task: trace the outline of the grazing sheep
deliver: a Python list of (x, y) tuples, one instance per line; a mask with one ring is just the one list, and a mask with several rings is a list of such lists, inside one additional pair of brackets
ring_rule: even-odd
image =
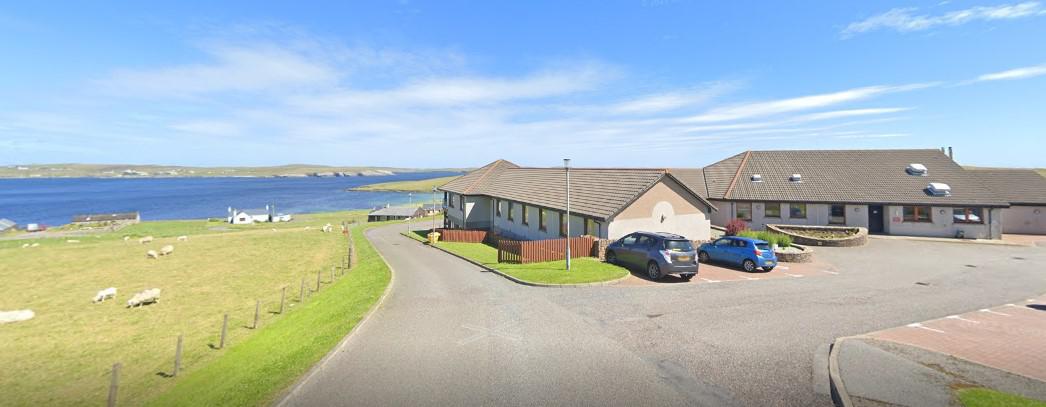
[(272, 231), (275, 232), (278, 230), (276, 228), (272, 228)]
[(114, 287), (109, 287), (109, 288), (99, 291), (96, 295), (93, 300), (94, 303), (98, 303), (110, 298), (115, 298), (118, 290)]
[(26, 243), (21, 246), (22, 248), (26, 248), (30, 247), (30, 244), (28, 243)]
[(23, 321), (28, 320), (34, 318), (35, 314), (32, 310), (26, 310), (8, 311), (4, 311), (0, 312), (0, 324)]
[(163, 256), (170, 255), (174, 250), (174, 246), (170, 245), (166, 245), (161, 248), (159, 254)]
[(303, 229), (306, 230), (311, 230), (311, 226), (307, 226)]
[(125, 242), (129, 241), (130, 237), (131, 236), (124, 236), (123, 239), (124, 243)]
[(32, 247), (37, 247), (41, 245), (38, 243), (33, 243), (29, 246)]
[(80, 241), (78, 240), (68, 240), (65, 242), (70, 243), (80, 243)]
[(147, 304), (158, 303), (160, 297), (161, 289), (156, 288), (143, 291), (136, 294), (128, 301), (128, 308), (135, 307), (139, 307)]
[(158, 259), (159, 255), (155, 250), (150, 250), (146, 252), (147, 258)]
[(145, 236), (147, 237), (140, 238), (139, 241), (140, 244), (150, 243), (154, 240), (152, 236)]
[(181, 242), (186, 241), (188, 240), (188, 236), (182, 235), (177, 237), (177, 241)]
[(328, 233), (332, 231), (333, 230), (333, 226), (329, 223), (327, 223), (322, 229), (322, 230), (324, 233)]

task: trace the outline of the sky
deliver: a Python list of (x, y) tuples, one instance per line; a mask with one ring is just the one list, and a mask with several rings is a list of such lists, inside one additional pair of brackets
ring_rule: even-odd
[(545, 2), (403, 0), (363, 2), (182, 1), (161, 5), (138, 2), (15, 2), (0, 6), (0, 165), (73, 162), (223, 166), (297, 163), (410, 167), (473, 167), (501, 158), (523, 165), (556, 166), (569, 157), (577, 167), (700, 167), (746, 150), (932, 148), (952, 146), (960, 164), (1046, 168), (1046, 3), (1037, 1), (711, 2), (664, 0)]

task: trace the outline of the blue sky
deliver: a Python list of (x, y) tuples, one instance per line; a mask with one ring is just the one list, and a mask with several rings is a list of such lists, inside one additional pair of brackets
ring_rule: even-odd
[(165, 5), (23, 2), (0, 7), (0, 164), (70, 162), (205, 165), (270, 165), (290, 163), (432, 167), (476, 166), (502, 157), (526, 165), (551, 166), (570, 156), (577, 166), (696, 167), (748, 149), (930, 148), (954, 146), (958, 161), (972, 165), (1046, 167), (1042, 150), (1046, 129), (1046, 4), (1035, 2), (950, 1), (910, 2), (699, 2), (664, 0), (616, 2), (425, 2), (411, 1), (354, 4), (297, 2), (177, 2)]

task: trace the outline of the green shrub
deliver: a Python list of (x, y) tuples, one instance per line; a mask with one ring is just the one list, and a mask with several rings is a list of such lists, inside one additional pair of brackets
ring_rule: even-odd
[(767, 242), (772, 245), (776, 245), (783, 248), (791, 246), (793, 242), (790, 236), (778, 233), (767, 231), (758, 231), (746, 230), (739, 233), (738, 236), (752, 238), (766, 241)]

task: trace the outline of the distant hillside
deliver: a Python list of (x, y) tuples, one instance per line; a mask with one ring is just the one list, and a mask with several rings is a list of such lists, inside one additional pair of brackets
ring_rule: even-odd
[(91, 177), (106, 178), (129, 177), (283, 177), (385, 175), (424, 171), (458, 171), (454, 169), (426, 169), (386, 167), (336, 166), (297, 164), (263, 167), (206, 167), (114, 164), (27, 164), (0, 167), (0, 178), (46, 178)]
[(423, 180), (390, 182), (371, 184), (353, 188), (350, 190), (363, 191), (384, 191), (407, 192), (431, 192), (433, 188), (447, 183), (454, 179), (458, 178), (458, 176), (448, 176)]

